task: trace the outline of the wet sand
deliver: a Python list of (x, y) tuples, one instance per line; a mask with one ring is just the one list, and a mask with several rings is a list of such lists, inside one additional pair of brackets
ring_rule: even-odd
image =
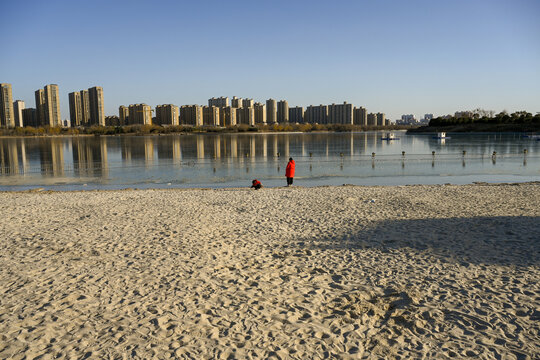
[(0, 193), (0, 358), (26, 359), (71, 358), (326, 358), (438, 358), (534, 359), (540, 357), (540, 183), (521, 184), (438, 186), (280, 188), (200, 190), (137, 190), (74, 192)]

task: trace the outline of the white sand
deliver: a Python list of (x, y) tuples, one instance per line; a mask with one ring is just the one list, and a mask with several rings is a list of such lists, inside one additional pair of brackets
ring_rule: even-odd
[(201, 190), (165, 190), (45, 193), (0, 193), (0, 355), (1, 359), (100, 358), (287, 358), (460, 358), (531, 359), (540, 357), (540, 184), (500, 185), (375, 187), (345, 187)]

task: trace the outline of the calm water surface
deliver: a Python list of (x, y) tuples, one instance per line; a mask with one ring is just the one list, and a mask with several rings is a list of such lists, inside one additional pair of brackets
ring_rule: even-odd
[(540, 180), (540, 141), (523, 138), (521, 134), (449, 134), (450, 140), (437, 140), (431, 135), (408, 135), (403, 132), (396, 132), (399, 140), (392, 141), (382, 140), (383, 132), (362, 132), (354, 133), (222, 134), (155, 136), (90, 137), (0, 138), (0, 190), (21, 190), (38, 187), (57, 190), (187, 187), (236, 187), (249, 186), (252, 179), (257, 178), (266, 186), (285, 186), (284, 172), (288, 158), (293, 157), (296, 162), (295, 185), (307, 186), (352, 184), (367, 185), (440, 184), (446, 183), (462, 184), (480, 181), (489, 182), (519, 182)]

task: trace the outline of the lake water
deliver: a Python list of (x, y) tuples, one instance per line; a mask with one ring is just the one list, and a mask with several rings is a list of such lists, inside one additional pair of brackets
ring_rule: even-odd
[(433, 135), (408, 135), (403, 132), (395, 132), (399, 140), (382, 140), (384, 132), (360, 132), (356, 133), (277, 133), (217, 134), (150, 136), (95, 137), (0, 138), (0, 190), (21, 190), (39, 187), (56, 190), (191, 187), (213, 188), (250, 186), (252, 179), (257, 178), (266, 186), (285, 186), (284, 172), (289, 156), (296, 160), (295, 185), (306, 186), (356, 184), (354, 185), (463, 184), (477, 182), (520, 182), (540, 180), (540, 141), (525, 138), (520, 134), (447, 134), (452, 138), (444, 140), (433, 139)]

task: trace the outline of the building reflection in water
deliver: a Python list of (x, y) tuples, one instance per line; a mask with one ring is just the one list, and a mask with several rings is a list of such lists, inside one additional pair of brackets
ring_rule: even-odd
[(108, 177), (108, 172), (107, 138), (100, 138), (97, 142), (95, 138), (83, 137), (77, 137), (72, 139), (73, 170), (76, 177)]
[(1, 165), (0, 173), (4, 175), (18, 175), (21, 171), (19, 165), (19, 157), (20, 153), (18, 147), (17, 139), (10, 139), (7, 141), (2, 143), (0, 147), (0, 167)]
[(41, 175), (48, 177), (53, 176), (58, 177), (62, 177), (64, 173), (63, 140), (62, 138), (52, 138), (48, 139), (39, 139), (39, 154), (41, 169)]

